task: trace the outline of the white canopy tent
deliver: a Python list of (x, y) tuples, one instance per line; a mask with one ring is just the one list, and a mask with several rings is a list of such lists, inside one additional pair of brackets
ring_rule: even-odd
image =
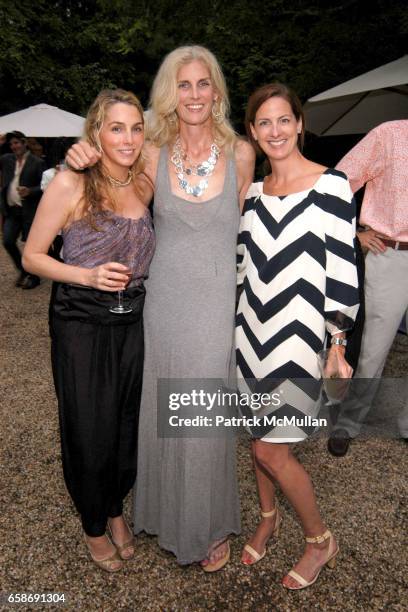
[(385, 121), (400, 119), (408, 119), (408, 54), (397, 60), (386, 64), (310, 98), (305, 105), (306, 128), (314, 134), (332, 136), (350, 134), (363, 134)]
[(0, 117), (0, 133), (5, 133), (17, 130), (29, 137), (77, 137), (82, 135), (85, 118), (49, 105), (43, 103)]

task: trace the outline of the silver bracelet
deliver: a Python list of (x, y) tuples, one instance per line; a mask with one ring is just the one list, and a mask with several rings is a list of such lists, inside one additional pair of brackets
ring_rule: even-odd
[(331, 343), (332, 345), (336, 345), (347, 346), (347, 339), (343, 338), (339, 338), (333, 337), (331, 339)]

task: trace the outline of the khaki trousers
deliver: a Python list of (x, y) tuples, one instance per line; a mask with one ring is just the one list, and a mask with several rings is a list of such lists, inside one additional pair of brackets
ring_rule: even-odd
[[(336, 424), (336, 429), (345, 429), (351, 437), (356, 437), (359, 433), (372, 404), (384, 366), (386, 359), (402, 319), (405, 313), (408, 327), (408, 250), (402, 251), (387, 248), (385, 253), (377, 255), (369, 251), (366, 258), (365, 294), (366, 318), (358, 367), (354, 378), (375, 379), (368, 386), (364, 385), (365, 391), (358, 398), (354, 397), (344, 403)], [(404, 406), (398, 418), (398, 426), (400, 433), (403, 437), (408, 437), (408, 373), (407, 382), (404, 388)], [(359, 389), (358, 381), (355, 388)]]

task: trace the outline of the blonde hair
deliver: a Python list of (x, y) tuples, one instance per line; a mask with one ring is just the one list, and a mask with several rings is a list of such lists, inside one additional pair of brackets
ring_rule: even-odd
[[(83, 173), (84, 181), (84, 191), (80, 203), (80, 218), (86, 218), (93, 228), (97, 230), (95, 214), (103, 212), (107, 208), (114, 211), (115, 207), (114, 191), (107, 178), (102, 157), (94, 166), (90, 167)], [(143, 109), (137, 97), (131, 92), (120, 89), (105, 89), (100, 92), (89, 108), (84, 127), (84, 138), (95, 148), (101, 152), (100, 132), (103, 126), (107, 111), (114, 105), (118, 103), (124, 103), (134, 107), (139, 111), (142, 123), (144, 122)], [(136, 175), (143, 171), (145, 160), (142, 152), (131, 169), (135, 180)]]
[(179, 130), (179, 121), (176, 112), (178, 100), (177, 75), (181, 67), (195, 60), (203, 63), (209, 70), (212, 83), (219, 97), (213, 108), (213, 126), (214, 136), (217, 140), (218, 145), (225, 148), (231, 155), (238, 138), (229, 121), (229, 114), (230, 106), (225, 79), (220, 66), (215, 56), (205, 47), (194, 45), (180, 47), (172, 51), (164, 58), (153, 83), (146, 126), (146, 138), (159, 147), (174, 140)]

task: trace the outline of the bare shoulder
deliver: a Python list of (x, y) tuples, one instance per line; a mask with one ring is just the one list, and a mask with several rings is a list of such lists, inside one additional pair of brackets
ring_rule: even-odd
[(251, 144), (242, 138), (239, 138), (236, 143), (235, 148), (235, 158), (238, 163), (255, 163), (255, 152)]
[[(242, 184), (246, 184), (252, 182), (255, 165), (255, 152), (251, 144), (241, 138), (236, 143), (234, 152), (237, 170), (238, 178), (242, 180)], [(241, 191), (242, 186), (240, 183), (239, 190)]]
[(49, 187), (53, 186), (53, 187), (61, 190), (65, 189), (69, 190), (74, 191), (83, 187), (83, 174), (68, 169), (63, 171), (57, 172), (52, 181)]
[(309, 167), (308, 165), (308, 167), (310, 175), (314, 175), (317, 177), (322, 174), (327, 170), (328, 170), (328, 167), (308, 160)]
[(253, 148), (249, 143), (242, 139), (239, 139), (236, 144), (235, 149), (235, 156), (237, 172), (237, 178), (239, 197), (240, 208), (242, 212), (246, 194), (253, 180), (255, 164), (255, 152)]
[(65, 210), (67, 214), (73, 211), (82, 197), (84, 188), (84, 181), (83, 174), (74, 172), (70, 170), (64, 170), (57, 173), (48, 186), (41, 201), (43, 208), (47, 208)]
[(56, 173), (56, 174), (47, 187), (42, 197), (38, 207), (34, 224), (36, 228), (41, 228), (42, 232), (46, 226), (51, 231), (55, 231), (55, 235), (61, 228), (65, 227), (67, 223), (74, 213), (77, 206), (83, 195), (83, 188), (84, 182), (83, 175), (69, 170), (65, 170)]

